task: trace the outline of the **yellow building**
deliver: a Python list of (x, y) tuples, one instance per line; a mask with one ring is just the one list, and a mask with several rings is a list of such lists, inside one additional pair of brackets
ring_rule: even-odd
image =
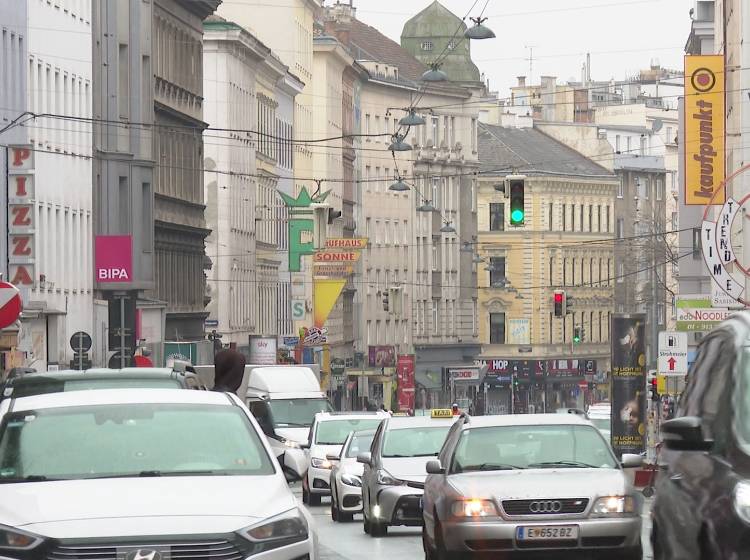
[[(509, 128), (479, 124), (479, 153), (481, 164), (477, 205), (478, 216), (477, 265), (481, 359), (489, 366), (485, 384), (485, 410), (489, 413), (550, 411), (563, 406), (580, 406), (597, 396), (590, 383), (603, 380), (609, 368), (609, 322), (613, 307), (614, 202), (619, 181), (610, 171), (534, 128)], [(519, 226), (509, 225), (510, 199), (505, 197), (507, 176), (522, 176), (524, 187), (524, 224)], [(564, 290), (569, 312), (562, 318), (554, 317), (555, 290)], [(576, 331), (581, 335), (581, 342), (573, 342)]]

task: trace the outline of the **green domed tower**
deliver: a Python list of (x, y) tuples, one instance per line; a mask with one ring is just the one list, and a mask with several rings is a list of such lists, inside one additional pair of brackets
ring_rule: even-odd
[(471, 59), (470, 40), (464, 38), (464, 33), (467, 28), (464, 22), (436, 0), (408, 21), (404, 26), (401, 36), (401, 46), (421, 62), (428, 66), (444, 53), (441, 68), (452, 82), (480, 82), (480, 72)]

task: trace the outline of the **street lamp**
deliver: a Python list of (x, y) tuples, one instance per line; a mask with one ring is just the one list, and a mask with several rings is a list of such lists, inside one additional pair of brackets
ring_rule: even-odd
[(392, 137), (392, 141), (388, 148), (389, 151), (396, 152), (403, 152), (412, 150), (412, 146), (405, 142), (403, 136), (395, 135)]
[(429, 82), (442, 82), (448, 80), (447, 74), (440, 69), (440, 63), (434, 63), (430, 65), (430, 70), (426, 71), (422, 76), (422, 81)]
[(399, 124), (401, 126), (408, 127), (425, 125), (426, 123), (425, 119), (421, 116), (416, 114), (415, 109), (410, 109), (408, 115), (407, 115), (400, 119)]
[(416, 210), (419, 212), (423, 212), (427, 213), (436, 211), (436, 209), (429, 200), (425, 199), (423, 204), (417, 207)]
[(410, 187), (399, 177), (398, 177), (396, 182), (390, 185), (389, 188), (390, 191), (398, 192), (402, 192), (409, 191)]
[(443, 226), (438, 230), (442, 233), (454, 233), (456, 232), (455, 228), (451, 225), (451, 222), (445, 222)]
[(481, 40), (495, 38), (496, 36), (494, 32), (482, 23), (488, 19), (479, 17), (477, 18), (470, 18), (474, 23), (475, 25), (468, 29), (464, 34), (464, 38), (475, 40)]

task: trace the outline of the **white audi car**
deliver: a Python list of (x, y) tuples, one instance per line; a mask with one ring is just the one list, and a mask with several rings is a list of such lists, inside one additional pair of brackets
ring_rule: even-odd
[(3, 401), (0, 405), (0, 558), (26, 559), (132, 559), (221, 558), (225, 560), (299, 560), (316, 558), (316, 539), (310, 514), (294, 498), (278, 463), (253, 417), (237, 397), (225, 393), (163, 389), (120, 389), (47, 394)]

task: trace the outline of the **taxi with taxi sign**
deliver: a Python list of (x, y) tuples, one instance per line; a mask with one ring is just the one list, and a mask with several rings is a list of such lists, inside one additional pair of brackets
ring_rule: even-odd
[(429, 416), (387, 418), (377, 427), (369, 452), (358, 454), (357, 461), (364, 465), (361, 481), (364, 531), (374, 537), (380, 537), (386, 534), (389, 526), (422, 526), (421, 500), (426, 476), (425, 463), (437, 456), (455, 419), (449, 409), (447, 417), (445, 411), (433, 410)]
[(620, 463), (601, 434), (585, 417), (572, 414), (543, 414), (470, 417), (463, 413), (450, 430), (438, 457), (428, 462), (423, 499), (423, 546), (427, 560), (503, 556), (557, 558), (559, 553), (571, 558), (641, 560), (641, 495), (635, 492), (622, 468), (640, 466), (641, 456), (624, 454)]

